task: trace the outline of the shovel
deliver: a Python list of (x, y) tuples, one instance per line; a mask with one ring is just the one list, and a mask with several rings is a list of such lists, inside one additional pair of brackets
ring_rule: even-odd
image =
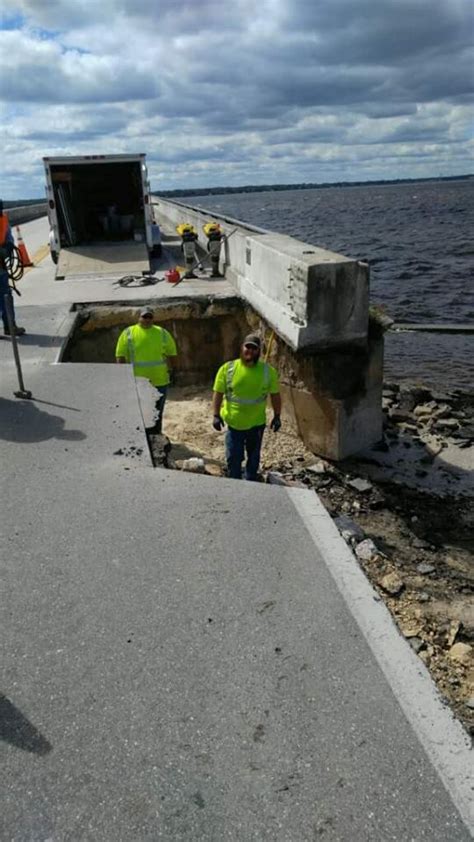
[(15, 327), (11, 296), (12, 293), (5, 295), (5, 306), (15, 362), (17, 373), (19, 386), (19, 390), (14, 392), (14, 397), (25, 399), (32, 399), (32, 392), (25, 389), (23, 379), (20, 359), (17, 339), (15, 331)]

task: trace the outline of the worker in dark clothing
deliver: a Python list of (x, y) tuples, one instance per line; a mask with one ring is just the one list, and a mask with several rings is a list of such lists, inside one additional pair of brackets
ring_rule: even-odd
[(0, 312), (4, 329), (4, 334), (7, 336), (11, 335), (7, 317), (6, 304), (7, 297), (10, 300), (13, 317), (15, 334), (19, 336), (25, 334), (25, 329), (16, 325), (13, 299), (9, 282), (9, 277), (7, 269), (7, 261), (12, 255), (14, 244), (14, 239), (11, 230), (8, 218), (3, 209), (3, 201), (0, 199)]
[(207, 249), (210, 255), (211, 263), (211, 277), (224, 277), (219, 268), (220, 255), (222, 242), (224, 237), (219, 224), (210, 222), (203, 226), (203, 230), (207, 238), (208, 238)]

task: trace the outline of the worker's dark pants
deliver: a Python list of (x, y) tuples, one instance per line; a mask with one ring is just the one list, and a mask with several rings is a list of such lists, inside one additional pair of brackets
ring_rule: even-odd
[(221, 241), (209, 241), (208, 248), (209, 252), (211, 261), (211, 276), (216, 277), (220, 277), (221, 275), (219, 268), (221, 245)]
[(222, 277), (222, 276), (219, 269), (219, 256), (216, 257), (212, 256), (211, 259), (211, 275), (214, 277)]
[(252, 481), (256, 481), (260, 460), (260, 454), (265, 425), (261, 425), (247, 430), (239, 430), (229, 427), (226, 434), (226, 458), (229, 477), (236, 479), (242, 479), (242, 464), (246, 451), (247, 459), (245, 470), (245, 479)]
[(156, 388), (159, 395), (158, 399), (155, 404), (156, 409), (158, 413), (158, 417), (154, 429), (153, 427), (153, 432), (161, 434), (162, 430), (162, 426), (164, 409), (165, 404), (167, 395), (168, 386), (160, 386)]
[(12, 295), (8, 280), (8, 273), (4, 270), (0, 270), (0, 311), (4, 329), (4, 331), (8, 331), (9, 327), (8, 326), (7, 316), (5, 300), (5, 296), (10, 296), (14, 322), (15, 324), (15, 315)]

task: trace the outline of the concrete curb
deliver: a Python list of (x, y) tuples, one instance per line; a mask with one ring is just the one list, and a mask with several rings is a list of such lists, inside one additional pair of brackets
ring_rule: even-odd
[(473, 757), (469, 737), (442, 700), (427, 670), (399, 633), (389, 612), (372, 587), (317, 496), (301, 489), (285, 489), (324, 560), (339, 590), (371, 649), (408, 721), (451, 797), (469, 831), (474, 834)]
[(63, 363), (63, 359), (66, 348), (72, 334), (73, 334), (79, 315), (77, 311), (70, 309), (69, 311), (63, 320), (58, 330), (58, 334), (63, 336), (60, 347), (59, 347), (55, 358), (52, 364), (58, 364)]

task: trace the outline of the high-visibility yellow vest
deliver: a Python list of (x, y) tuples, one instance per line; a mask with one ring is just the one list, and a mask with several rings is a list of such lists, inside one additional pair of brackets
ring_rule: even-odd
[(225, 395), (222, 410), (222, 417), (230, 427), (240, 430), (244, 430), (266, 424), (266, 403), (269, 394), (275, 394), (279, 392), (278, 376), (276, 371), (270, 364), (259, 361), (255, 366), (246, 366), (239, 358), (222, 365), (216, 376), (214, 390)]
[[(116, 350), (116, 356), (124, 356), (133, 366), (134, 376), (139, 377), (147, 377), (155, 387), (169, 384), (169, 376), (166, 355), (175, 356), (176, 350), (174, 341), (170, 334), (157, 324), (145, 329), (138, 324), (129, 327), (119, 337)], [(168, 349), (168, 353), (165, 352), (165, 345)]]

